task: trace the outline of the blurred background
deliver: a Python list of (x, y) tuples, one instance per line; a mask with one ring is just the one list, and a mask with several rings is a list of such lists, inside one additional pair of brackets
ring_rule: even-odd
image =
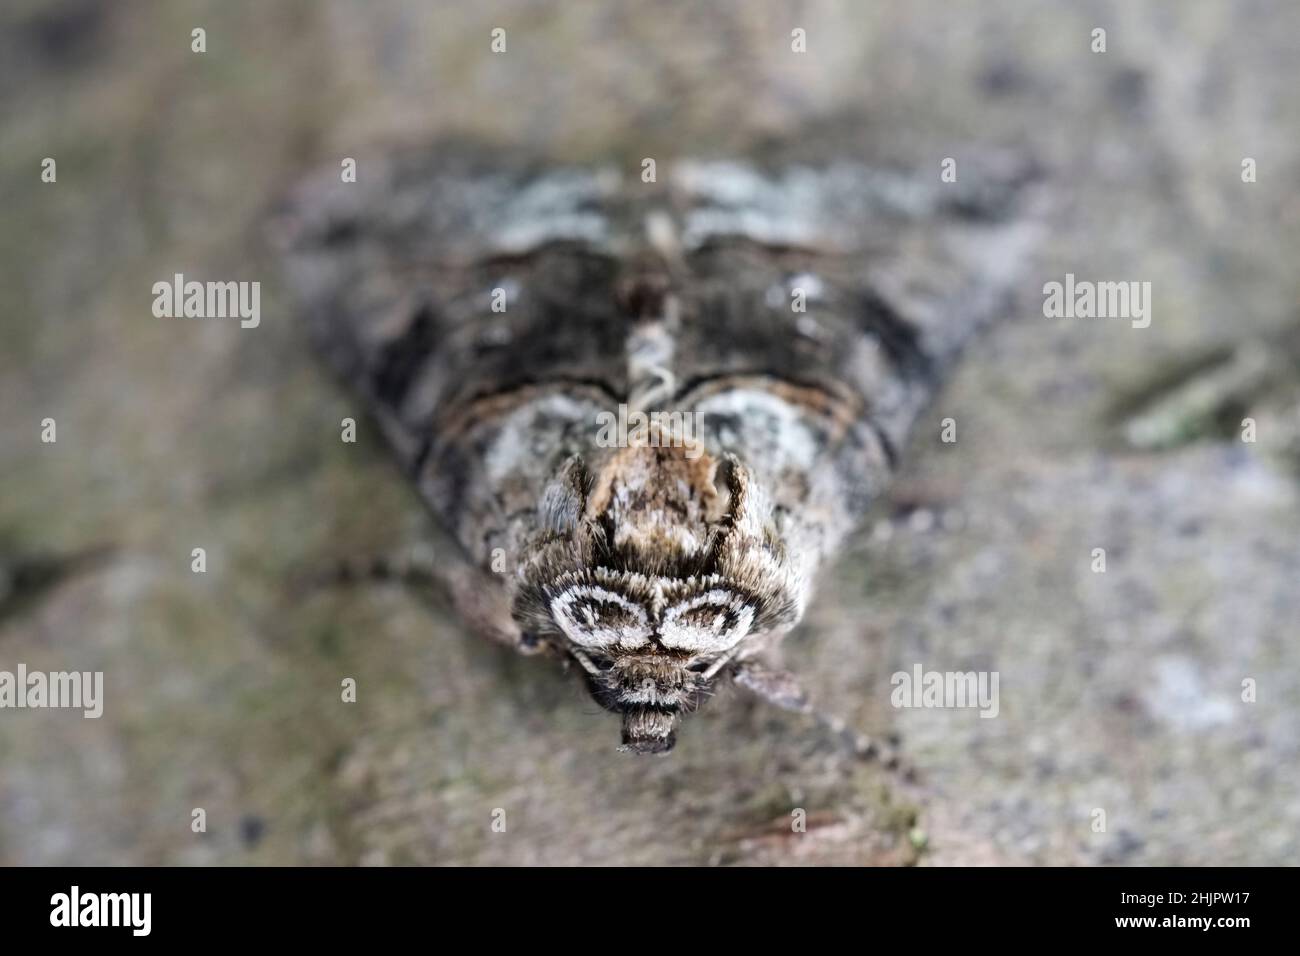
[[(9, 0), (0, 11), (0, 669), (105, 671), (105, 716), (88, 721), (75, 711), (0, 711), (0, 864), (423, 863), (1247, 864), (1294, 862), (1300, 852), (1300, 269), (1300, 7), (1285, 0), (1018, 2), (475, 3)], [(304, 173), (396, 145), (452, 135), (573, 160), (761, 153), (764, 144), (803, 137), (831, 156), (887, 152), (920, 170), (979, 146), (1028, 152), (1047, 172), (1051, 217), (1011, 318), (975, 347), (932, 413), (959, 420), (956, 445), (922, 422), (891, 497), (879, 503), (785, 652), (821, 704), (872, 733), (898, 732), (921, 777), (913, 786), (826, 749), (799, 720), (726, 695), (688, 722), (670, 759), (636, 760), (614, 751), (615, 725), (570, 677), (470, 638), (450, 613), (394, 586), (301, 593), (287, 584), (298, 569), (430, 543), (449, 548), (369, 426), (355, 446), (338, 441), (339, 419), (359, 412), (307, 349), (263, 228), (276, 199)], [(153, 318), (151, 286), (174, 275), (262, 281), (261, 327)], [(1042, 317), (1042, 286), (1070, 272), (1082, 279), (1152, 282), (1153, 324)], [(998, 670), (1001, 711), (891, 709), (889, 675), (920, 663), (930, 670)], [(358, 680), (357, 703), (340, 702), (341, 678)], [(57, 183), (40, 182), (42, 158), (57, 159)], [(190, 572), (192, 548), (207, 549), (207, 573)], [(494, 27), (506, 29), (507, 53), (489, 52)], [(40, 442), (45, 417), (57, 420), (57, 443)], [(806, 30), (807, 53), (791, 53), (792, 29)], [(791, 832), (793, 809), (807, 810), (807, 833)], [(1242, 418), (1257, 421), (1257, 442), (1241, 441)], [(193, 809), (206, 810), (207, 833), (191, 832)], [(193, 28), (206, 30), (206, 53), (191, 52)], [(1257, 182), (1242, 182), (1242, 159), (1256, 160)], [(1093, 29), (1106, 30), (1106, 53), (1091, 52)], [(1091, 571), (1096, 547), (1107, 549), (1107, 572)]]

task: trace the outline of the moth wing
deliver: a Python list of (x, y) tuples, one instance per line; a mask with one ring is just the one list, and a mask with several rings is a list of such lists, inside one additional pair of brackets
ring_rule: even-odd
[[(597, 411), (612, 408), (623, 385), (623, 340), (611, 290), (617, 270), (617, 225), (610, 210), (619, 189), (618, 176), (598, 169), (556, 167), (526, 160), (510, 161), (467, 145), (443, 144), (359, 161), (355, 182), (344, 182), (339, 169), (326, 170), (297, 188), (275, 221), (287, 274), (316, 345), (355, 393), (362, 397), (433, 510), (479, 564), (487, 563), (511, 511), (535, 505), (544, 476), (581, 444), (577, 434), (593, 429)], [(501, 481), (503, 457), (536, 459), (536, 482)]]
[(681, 242), (695, 282), (692, 309), (699, 321), (684, 326), (679, 351), (686, 407), (704, 415), (706, 440), (720, 444), (760, 470), (780, 512), (801, 516), (804, 548), (819, 549), (833, 542), (885, 487), (916, 417), (933, 396), (962, 347), (996, 316), (1005, 314), (1041, 228), (1036, 169), (1031, 162), (997, 153), (963, 161), (960, 182), (943, 182), (937, 169), (925, 174), (840, 158), (827, 161), (793, 157), (767, 163), (701, 162), (678, 167), (673, 181), (683, 207)]
[[(855, 295), (892, 314), (894, 336), (911, 340), (920, 356), (941, 370), (980, 327), (1006, 305), (1007, 292), (1021, 274), (1034, 240), (1041, 233), (1039, 171), (1033, 161), (1007, 153), (980, 153), (963, 160), (961, 181), (943, 182), (937, 173), (871, 166), (849, 160), (748, 164), (729, 161), (683, 163), (675, 169), (674, 184), (684, 205), (682, 243), (709, 272), (708, 252), (738, 240), (765, 254), (769, 269), (758, 269), (763, 278), (810, 276), (815, 288), (804, 290), (813, 301), (834, 298), (836, 305), (851, 311)], [(792, 312), (792, 288), (763, 288), (765, 304)], [(858, 316), (858, 326), (873, 335), (891, 334), (876, 314)], [(761, 268), (763, 256), (750, 259)]]

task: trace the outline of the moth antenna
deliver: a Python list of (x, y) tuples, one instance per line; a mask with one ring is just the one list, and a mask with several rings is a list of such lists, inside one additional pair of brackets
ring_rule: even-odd
[(885, 769), (910, 783), (918, 777), (915, 768), (905, 762), (894, 742), (876, 739), (855, 730), (839, 716), (825, 713), (814, 707), (794, 676), (786, 671), (770, 668), (755, 661), (746, 661), (737, 666), (733, 674), (735, 683), (764, 701), (784, 710), (810, 717), (832, 745), (863, 761), (878, 763)]

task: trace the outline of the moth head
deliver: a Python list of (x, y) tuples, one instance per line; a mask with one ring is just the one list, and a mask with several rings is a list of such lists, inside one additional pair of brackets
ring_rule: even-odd
[(700, 707), (735, 662), (793, 626), (802, 614), (804, 573), (788, 554), (765, 498), (748, 470), (737, 459), (687, 458), (669, 449), (636, 448), (619, 451), (590, 472), (579, 458), (565, 462), (539, 505), (539, 531), (527, 548), (513, 609), (517, 623), (579, 666), (598, 703), (623, 716), (623, 748), (638, 753), (663, 753), (673, 748), (677, 718)]

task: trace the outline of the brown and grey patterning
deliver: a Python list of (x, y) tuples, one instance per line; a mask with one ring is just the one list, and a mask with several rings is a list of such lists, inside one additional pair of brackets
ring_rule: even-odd
[[(1019, 167), (964, 163), (962, 186), (854, 163), (678, 162), (649, 184), (636, 171), (502, 162), (466, 146), (446, 146), (362, 162), (359, 183), (341, 183), (336, 170), (302, 186), (284, 217), (287, 262), (317, 344), (370, 407), (431, 509), (460, 542), (475, 570), (457, 577), (457, 604), (475, 627), (525, 653), (549, 653), (578, 666), (598, 703), (622, 715), (624, 748), (643, 754), (671, 750), (679, 716), (699, 707), (719, 681), (731, 680), (793, 710), (808, 708), (793, 679), (765, 663), (778, 640), (801, 620), (816, 573), (888, 481), (912, 424), (965, 340), (1000, 309), (1032, 234)], [(698, 434), (676, 435), (657, 426), (633, 432), (621, 448), (601, 439), (601, 418), (620, 409), (690, 415)]]

